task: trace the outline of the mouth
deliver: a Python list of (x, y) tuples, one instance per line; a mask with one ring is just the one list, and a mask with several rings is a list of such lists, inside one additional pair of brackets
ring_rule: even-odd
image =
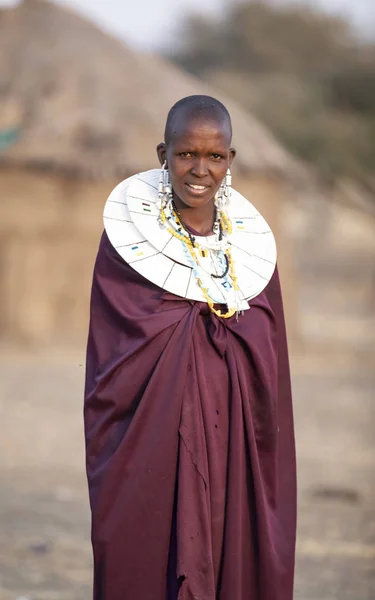
[(185, 184), (189, 191), (192, 195), (198, 195), (196, 196), (203, 195), (208, 190), (210, 186), (202, 184), (191, 184), (187, 183)]

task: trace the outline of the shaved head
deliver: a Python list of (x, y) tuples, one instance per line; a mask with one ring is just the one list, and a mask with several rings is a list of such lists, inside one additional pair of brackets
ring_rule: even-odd
[(216, 121), (222, 124), (227, 124), (231, 139), (232, 136), (232, 129), (231, 118), (227, 109), (222, 103), (213, 97), (202, 95), (192, 95), (184, 98), (177, 102), (170, 110), (167, 119), (165, 130), (165, 144), (168, 146), (171, 142), (177, 130), (179, 119), (196, 120), (204, 120)]

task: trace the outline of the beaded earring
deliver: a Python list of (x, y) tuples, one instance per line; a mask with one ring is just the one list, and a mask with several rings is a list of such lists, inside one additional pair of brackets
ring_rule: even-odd
[(215, 199), (215, 205), (217, 209), (221, 211), (226, 209), (230, 202), (231, 196), (231, 185), (232, 181), (231, 172), (229, 168), (228, 169), (226, 175), (222, 182)]
[(226, 175), (222, 182), (215, 199), (216, 213), (216, 217), (214, 227), (214, 233), (219, 233), (221, 216), (223, 211), (227, 208), (230, 202), (231, 196), (231, 186), (232, 180), (230, 168), (228, 168)]
[(225, 191), (226, 203), (226, 207), (230, 204), (232, 192), (232, 176), (230, 168), (228, 168), (225, 179)]
[(158, 191), (158, 206), (159, 210), (163, 209), (164, 211), (172, 202), (172, 189), (169, 178), (169, 172), (166, 166), (166, 160), (161, 169), (160, 173)]

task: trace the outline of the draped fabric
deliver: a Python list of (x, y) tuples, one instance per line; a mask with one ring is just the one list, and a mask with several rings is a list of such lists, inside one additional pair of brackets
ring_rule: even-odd
[(292, 600), (296, 515), (295, 457), (289, 368), (281, 294), (277, 270), (265, 290), (250, 302), (251, 307), (240, 318), (220, 319), (210, 312), (207, 304), (176, 297), (155, 286), (127, 265), (112, 246), (104, 232), (95, 265), (92, 292), (85, 389), (85, 424), (87, 468), (92, 516), (92, 539), (94, 554), (94, 600), (283, 600)]

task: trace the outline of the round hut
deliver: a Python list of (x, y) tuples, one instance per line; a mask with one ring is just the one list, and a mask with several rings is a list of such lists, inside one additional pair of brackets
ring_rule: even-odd
[(0, 186), (2, 191), (0, 229), (0, 250), (2, 258), (0, 272), (2, 291), (0, 321), (0, 337), (6, 342), (45, 346), (82, 343), (86, 334), (88, 315), (88, 298), (94, 258), (102, 226), (101, 214), (107, 194), (120, 180), (133, 173), (157, 166), (155, 147), (161, 141), (167, 112), (175, 101), (186, 95), (205, 93), (219, 97), (227, 106), (233, 118), (236, 149), (235, 184), (265, 215), (277, 237), (290, 330), (293, 336), (296, 327), (293, 318), (294, 279), (292, 254), (281, 225), (283, 207), (288, 198), (288, 182), (301, 172), (300, 166), (258, 121), (224, 96), (157, 57), (133, 52), (90, 22), (71, 11), (44, 0), (25, 0), (15, 7), (0, 10)]

